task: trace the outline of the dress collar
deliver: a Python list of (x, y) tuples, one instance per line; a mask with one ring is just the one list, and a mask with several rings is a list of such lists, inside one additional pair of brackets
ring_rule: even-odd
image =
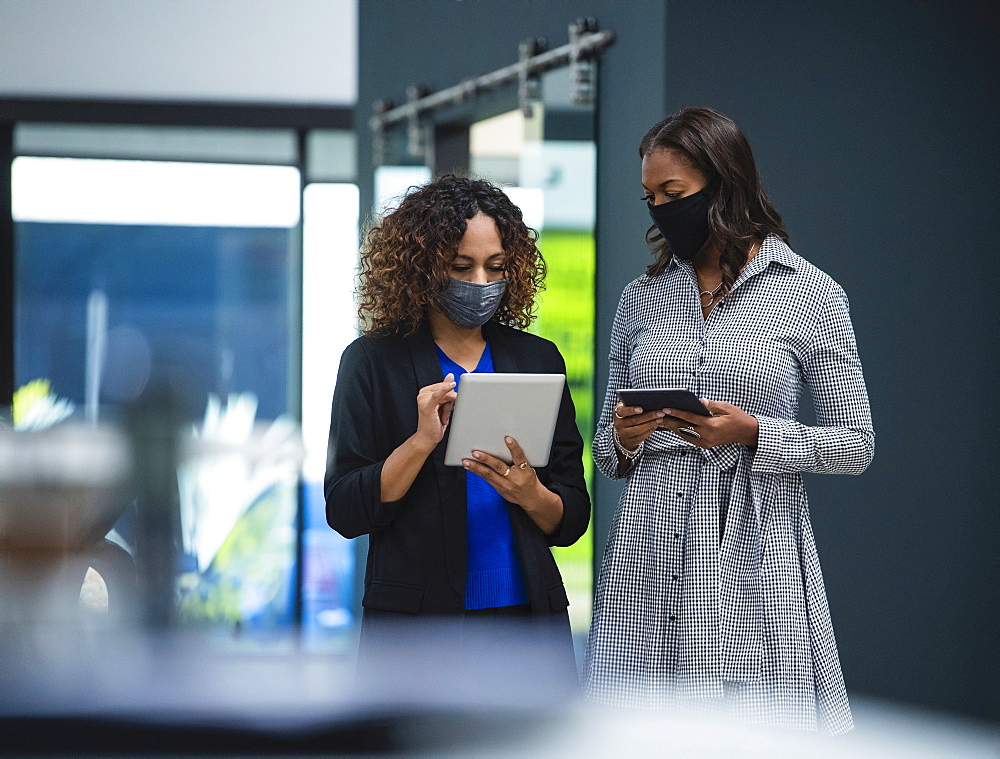
[(799, 269), (801, 261), (781, 239), (775, 235), (771, 234), (764, 239), (757, 254), (750, 262), (744, 271), (752, 274), (766, 269), (772, 262), (795, 271)]
[[(742, 272), (737, 281), (741, 280), (763, 271), (772, 263), (780, 265), (798, 271), (802, 260), (776, 235), (770, 234), (764, 239), (758, 252)], [(676, 257), (672, 257), (666, 268), (668, 271), (677, 268), (686, 268), (693, 271), (693, 265), (687, 261), (682, 261)]]

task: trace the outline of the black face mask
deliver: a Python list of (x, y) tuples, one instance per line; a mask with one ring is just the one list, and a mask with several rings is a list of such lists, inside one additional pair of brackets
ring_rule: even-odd
[(649, 212), (655, 226), (662, 236), (673, 255), (685, 260), (693, 258), (705, 243), (710, 235), (708, 216), (710, 200), (706, 187), (693, 194), (671, 201), (656, 205), (648, 204)]

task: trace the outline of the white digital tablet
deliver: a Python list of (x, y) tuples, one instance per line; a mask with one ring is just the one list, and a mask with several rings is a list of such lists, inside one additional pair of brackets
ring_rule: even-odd
[(458, 395), (449, 425), (450, 429), (445, 455), (445, 465), (461, 467), (463, 459), (471, 458), (472, 450), (481, 450), (511, 464), (511, 454), (504, 441), (505, 436), (513, 437), (521, 447), (531, 467), (542, 467), (548, 464), (558, 414), (565, 384), (564, 374), (466, 373), (461, 376)]

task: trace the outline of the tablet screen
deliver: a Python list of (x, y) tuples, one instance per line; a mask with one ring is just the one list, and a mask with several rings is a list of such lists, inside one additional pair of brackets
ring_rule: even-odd
[(511, 464), (511, 454), (504, 441), (505, 436), (512, 436), (522, 448), (531, 466), (542, 467), (548, 464), (555, 428), (565, 384), (564, 374), (469, 373), (462, 375), (458, 395), (449, 425), (445, 465), (461, 467), (463, 458), (471, 458), (472, 450), (481, 450)]

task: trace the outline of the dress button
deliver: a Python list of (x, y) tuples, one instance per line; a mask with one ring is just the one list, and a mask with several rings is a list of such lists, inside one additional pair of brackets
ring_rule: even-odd
[(684, 497), (684, 493), (679, 491), (677, 492), (676, 493), (676, 497), (680, 498), (683, 497)]
[(680, 578), (679, 577), (677, 574), (672, 575), (672, 580), (676, 581)]
[(675, 532), (673, 536), (674, 536), (675, 539), (679, 539), (680, 536), (679, 533)]
[(671, 614), (669, 617), (669, 620), (672, 621), (676, 621), (676, 616)]

